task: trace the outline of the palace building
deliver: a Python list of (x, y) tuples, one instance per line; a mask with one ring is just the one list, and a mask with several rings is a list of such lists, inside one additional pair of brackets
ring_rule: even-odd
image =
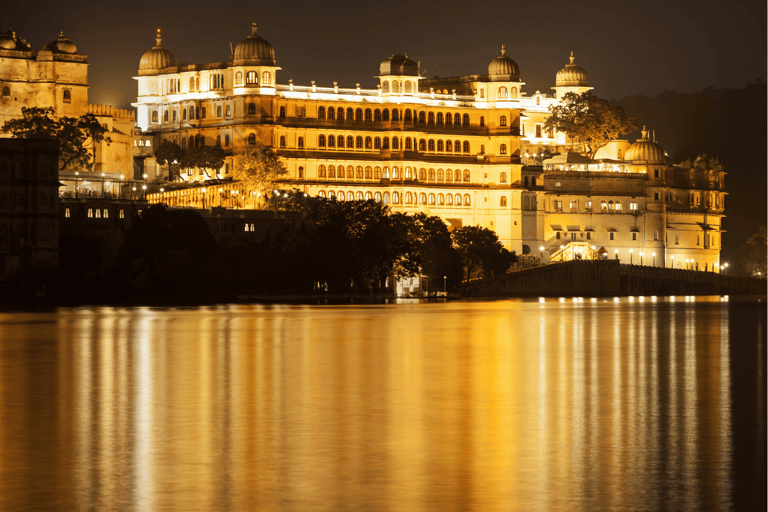
[[(168, 180), (168, 168), (156, 165), (150, 149), (169, 139), (184, 149), (205, 145), (219, 145), (226, 151), (225, 165), (214, 174), (194, 170), (180, 175), (192, 188), (148, 195), (150, 201), (184, 205), (205, 206), (205, 184), (217, 179), (208, 203), (255, 207), (259, 199), (235, 183), (229, 183), (237, 151), (262, 143), (276, 151), (289, 173), (279, 187), (338, 200), (377, 200), (398, 211), (440, 216), (449, 226), (478, 225), (493, 229), (506, 247), (528, 257), (551, 261), (574, 258), (620, 258), (623, 262), (714, 271), (719, 268), (720, 228), (724, 210), (724, 172), (719, 162), (702, 157), (676, 166), (646, 131), (636, 143), (618, 140), (601, 149), (594, 160), (569, 152), (572, 143), (564, 135), (543, 129), (550, 110), (568, 92), (580, 93), (591, 89), (587, 74), (573, 58), (556, 74), (554, 94), (525, 94), (518, 64), (508, 56), (506, 47), (488, 66), (488, 74), (429, 79), (421, 76), (418, 64), (405, 55), (394, 54), (379, 64), (377, 89), (333, 87), (279, 83), (274, 47), (259, 35), (254, 23), (252, 33), (235, 46), (227, 61), (203, 64), (180, 64), (171, 51), (163, 46), (159, 29), (156, 44), (141, 57), (138, 73), (136, 163), (151, 182)], [(230, 202), (236, 192), (243, 202)]]

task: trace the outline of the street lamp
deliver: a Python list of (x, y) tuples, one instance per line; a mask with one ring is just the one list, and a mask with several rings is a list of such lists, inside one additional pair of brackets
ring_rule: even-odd
[(146, 194), (147, 186), (145, 185), (142, 186), (143, 192), (143, 199), (146, 200)]
[(618, 260), (619, 260), (619, 258), (618, 254), (619, 250), (617, 249), (615, 249), (615, 259)]
[(630, 264), (633, 264), (633, 249), (631, 249), (629, 250), (630, 254)]
[(655, 268), (655, 262), (656, 254), (655, 252), (651, 255), (653, 255), (653, 265)]
[(727, 270), (729, 265), (730, 264), (726, 263), (724, 265), (726, 273), (727, 273)]
[(202, 193), (202, 206), (204, 210), (205, 208), (205, 199), (206, 189), (204, 186), (201, 191)]
[(643, 258), (644, 254), (641, 250), (640, 255), (640, 264), (642, 267), (643, 263)]
[(540, 260), (543, 265), (543, 256), (544, 246), (540, 246)]
[(444, 276), (444, 294), (447, 298), (447, 276)]
[(220, 187), (219, 190), (219, 198), (220, 208), (222, 205), (222, 195), (224, 191), (223, 188)]
[(686, 270), (689, 270), (689, 261), (691, 260), (687, 259), (685, 260), (686, 264)]
[(592, 259), (595, 260), (596, 258), (596, 246), (592, 245), (591, 247), (592, 251)]
[(674, 261), (675, 256), (673, 255), (671, 255), (671, 267), (674, 269), (675, 268)]

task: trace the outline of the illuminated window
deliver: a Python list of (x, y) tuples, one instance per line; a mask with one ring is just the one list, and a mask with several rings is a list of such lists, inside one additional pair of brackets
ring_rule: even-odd
[(462, 195), (456, 194), (454, 197), (454, 202), (456, 206), (460, 206), (462, 205), (461, 196)]
[(501, 116), (500, 119), (500, 126), (504, 126), (503, 127), (507, 126), (507, 117), (505, 116)]
[(382, 93), (387, 94), (388, 94), (390, 90), (389, 83), (388, 81), (384, 81), (382, 84)]
[(451, 182), (453, 181), (453, 171), (450, 169), (448, 169), (445, 173), (445, 177), (446, 181)]
[(503, 99), (507, 98), (508, 96), (507, 90), (506, 87), (502, 86), (501, 86), (498, 91), (498, 98)]
[(262, 84), (265, 85), (269, 85), (272, 83), (272, 79), (271, 74), (269, 71), (264, 71), (262, 75)]
[(507, 197), (505, 196), (501, 196), (500, 201), (500, 207), (506, 207), (507, 205)]
[(331, 135), (328, 135), (327, 141), (328, 143), (328, 147), (335, 147), (335, 136)]
[(428, 142), (428, 151), (432, 152), (435, 151), (435, 141), (431, 139)]
[(462, 180), (462, 174), (460, 170), (458, 168), (455, 172), (455, 181), (457, 182), (461, 182)]
[(335, 108), (333, 107), (329, 107), (327, 111), (327, 119), (331, 120), (335, 119)]
[(401, 197), (399, 193), (395, 191), (395, 192), (392, 193), (392, 202), (395, 204), (399, 204), (401, 201)]
[(373, 179), (376, 180), (380, 180), (382, 177), (382, 172), (381, 168), (377, 166), (377, 167), (374, 168), (373, 173)]
[(440, 152), (444, 151), (444, 144), (443, 140), (438, 140), (437, 143), (437, 151)]
[(506, 183), (507, 181), (507, 173), (505, 172), (501, 172), (500, 175), (500, 183)]
[(256, 143), (256, 135), (253, 133), (252, 133), (248, 135), (248, 144), (251, 145), (255, 145)]
[(298, 147), (299, 149), (303, 149), (304, 147), (304, 140), (302, 136), (298, 137)]
[(398, 93), (399, 91), (399, 86), (397, 81), (393, 81), (391, 85), (392, 94), (393, 93)]
[(281, 118), (285, 118), (286, 116), (286, 111), (285, 106), (280, 106), (279, 109), (279, 117)]
[(381, 149), (382, 143), (381, 138), (379, 137), (375, 137), (373, 141), (373, 149)]
[(336, 176), (336, 169), (334, 165), (330, 165), (328, 169), (328, 177), (331, 178), (335, 178)]
[(463, 179), (464, 182), (469, 182), (470, 180), (470, 171), (468, 170), (464, 170)]
[(463, 144), (463, 152), (465, 153), (469, 153), (470, 151), (470, 145), (469, 141), (464, 141)]
[(411, 192), (406, 192), (405, 197), (405, 203), (408, 204), (412, 203), (413, 201), (413, 196)]
[(318, 106), (318, 119), (325, 119), (326, 115), (326, 111), (324, 106), (320, 106), (319, 108)]
[(318, 168), (318, 177), (323, 178), (325, 178), (327, 174), (326, 169), (327, 168), (323, 165), (320, 165)]
[[(241, 85), (242, 83), (242, 73), (238, 71), (235, 76), (235, 85)], [(190, 91), (192, 87), (192, 80), (190, 80)]]
[(70, 103), (71, 101), (71, 90), (67, 89), (66, 88), (63, 92), (63, 102), (66, 103)]
[(357, 166), (356, 168), (356, 172), (355, 177), (358, 179), (363, 179), (364, 174), (363, 173), (363, 167), (361, 166)]
[(257, 79), (257, 72), (253, 71), (249, 71), (246, 76), (246, 83), (249, 84), (253, 84), (251, 85), (257, 84), (258, 80)]
[(88, 218), (93, 218), (94, 215), (93, 210), (92, 208), (88, 208), (87, 215)]
[(71, 216), (70, 208), (65, 208), (65, 216), (66, 218), (70, 218)]
[(194, 77), (190, 77), (189, 82), (189, 90), (190, 92), (194, 92), (195, 90), (195, 79)]
[(412, 83), (409, 81), (408, 80), (405, 84), (405, 93), (407, 94), (412, 93)]
[(279, 141), (279, 147), (281, 148), (285, 148), (286, 146), (286, 141), (285, 136), (280, 136)]
[(318, 146), (322, 148), (326, 147), (326, 140), (325, 135), (322, 134), (318, 136)]
[(346, 177), (352, 179), (350, 178), (354, 178), (354, 168), (351, 166), (347, 166)]
[(365, 111), (364, 120), (368, 122), (372, 121), (372, 113), (371, 109), (366, 109)]
[(427, 198), (426, 194), (422, 192), (422, 193), (419, 194), (419, 202), (420, 204), (425, 205), (427, 202)]
[(638, 203), (636, 202), (630, 202), (629, 206), (629, 210), (632, 211), (637, 211), (638, 209)]
[(506, 155), (507, 153), (507, 148), (506, 144), (501, 144), (500, 147), (500, 155)]
[(365, 149), (373, 149), (373, 142), (371, 137), (369, 136), (365, 138)]
[(107, 218), (109, 218), (109, 210), (105, 208), (104, 210), (103, 208), (103, 213), (102, 217), (106, 219)]
[(372, 179), (373, 175), (373, 169), (369, 166), (368, 165), (365, 169), (365, 179)]

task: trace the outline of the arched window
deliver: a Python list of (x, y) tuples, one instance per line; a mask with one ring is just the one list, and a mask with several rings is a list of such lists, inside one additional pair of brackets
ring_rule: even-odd
[(328, 169), (328, 177), (331, 178), (335, 178), (336, 176), (336, 169), (334, 165), (330, 165)]
[(385, 121), (389, 121), (389, 110), (387, 109), (383, 109), (385, 110), (381, 111), (381, 118), (378, 120)]
[(358, 121), (362, 121), (363, 119), (363, 111), (361, 108), (357, 108), (355, 111), (355, 120)]
[(365, 179), (372, 179), (373, 171), (371, 167), (369, 166), (368, 165), (365, 169)]
[(380, 180), (382, 177), (382, 173), (381, 168), (377, 166), (377, 167), (374, 168), (373, 175), (373, 179), (376, 180)]
[(463, 198), (463, 202), (464, 206), (469, 206), (471, 205), (470, 196), (467, 194), (465, 194)]
[(500, 155), (506, 155), (507, 153), (507, 148), (506, 144), (501, 144), (500, 147)]
[(500, 207), (506, 207), (507, 205), (507, 197), (505, 196), (501, 196), (500, 201)]
[(326, 110), (324, 106), (320, 106), (319, 108), (318, 106), (318, 119), (325, 119), (326, 115)]
[(365, 200), (368, 201), (373, 199), (373, 196), (371, 192), (369, 191), (368, 190), (365, 194)]
[(390, 89), (388, 81), (384, 81), (382, 84), (382, 93), (387, 94), (388, 94)]
[(431, 139), (428, 142), (428, 151), (432, 152), (435, 151), (435, 141)]
[(426, 205), (427, 203), (427, 198), (426, 194), (422, 192), (422, 193), (419, 194), (419, 203), (423, 205)]
[(392, 112), (392, 121), (395, 122), (399, 121), (399, 110), (397, 109), (393, 109)]
[(222, 108), (221, 106), (217, 106), (217, 117), (220, 118), (222, 117)]
[(422, 181), (425, 181), (427, 176), (426, 173), (426, 169), (422, 168), (420, 168), (418, 174), (418, 179)]
[(444, 178), (445, 174), (443, 170), (444, 169), (438, 169), (437, 172), (437, 181), (444, 181)]
[(341, 201), (345, 201), (345, 194), (343, 191), (339, 191), (337, 195), (338, 200)]
[(344, 108), (342, 107), (338, 107), (337, 114), (337, 119), (340, 120), (344, 120)]
[(435, 205), (435, 202), (436, 198), (434, 193), (430, 193), (428, 196), (428, 204), (431, 205)]
[(435, 181), (436, 175), (435, 170), (433, 169), (429, 169), (428, 172), (428, 180), (431, 181)]
[(411, 204), (413, 201), (413, 196), (411, 192), (406, 192), (405, 197), (405, 203), (407, 204)]
[(444, 123), (444, 116), (442, 112), (438, 112), (436, 118), (436, 123), (439, 125), (443, 125)]
[(437, 204), (441, 206), (444, 205), (445, 199), (443, 194), (441, 193), (437, 195)]
[(459, 183), (462, 181), (462, 174), (460, 170), (458, 168), (455, 172), (455, 180), (458, 184)]
[[(238, 71), (235, 76), (235, 86), (242, 85), (242, 73)], [(191, 85), (190, 88), (191, 90)]]
[(248, 144), (251, 145), (255, 145), (256, 143), (256, 135), (253, 133), (252, 133), (248, 135)]
[(221, 136), (219, 135), (217, 135), (216, 141), (215, 145), (217, 146), (221, 146)]
[(463, 144), (463, 152), (465, 153), (469, 153), (470, 151), (470, 145), (469, 141), (464, 141)]
[(333, 135), (328, 135), (327, 141), (328, 145), (328, 147), (335, 147), (335, 136)]
[(371, 137), (370, 136), (366, 136), (368, 137), (365, 137), (365, 149), (372, 149), (373, 147), (373, 142)]
[(462, 121), (462, 125), (468, 127), (470, 126), (470, 119), (469, 114), (464, 114), (463, 117)]
[(350, 179), (353, 179), (354, 177), (354, 168), (350, 165), (351, 166), (347, 166), (346, 177)]
[(465, 182), (469, 182), (470, 180), (470, 171), (468, 170), (464, 170), (463, 177), (463, 181)]
[(225, 147), (229, 147), (230, 145), (230, 137), (227, 133), (225, 136)]
[(345, 146), (345, 140), (344, 136), (340, 135), (339, 135), (337, 139), (337, 147), (343, 149)]
[[(257, 75), (256, 71), (249, 71), (246, 76), (246, 83), (250, 85), (256, 85), (258, 82)], [(269, 83), (266, 79), (265, 82), (267, 84)]]
[[(354, 149), (355, 145), (355, 140), (353, 136), (348, 136), (347, 139), (347, 147), (351, 149)], [(361, 143), (360, 146), (362, 146), (362, 136), (357, 138), (361, 139)]]
[(365, 109), (364, 118), (365, 121), (369, 122), (373, 120), (372, 117), (372, 112), (370, 108), (366, 108), (368, 109)]
[[(390, 179), (389, 169), (388, 167), (384, 167), (382, 177), (384, 179)], [(397, 168), (395, 168), (397, 167), (393, 168), (393, 179), (396, 173), (395, 172)]]
[(382, 142), (380, 137), (375, 137), (373, 143), (373, 148), (379, 150), (377, 149), (381, 149)]
[(336, 196), (335, 191), (329, 191), (329, 192), (328, 196), (330, 200), (335, 200), (336, 198)]
[(507, 181), (507, 173), (505, 172), (501, 172), (500, 175), (500, 183), (506, 183)]
[(511, 98), (517, 98), (517, 88), (513, 87), (511, 89)]
[(438, 140), (437, 143), (437, 151), (440, 152), (444, 151), (444, 144), (443, 140)]
[(325, 135), (321, 134), (318, 137), (318, 147), (324, 148), (325, 146), (326, 148), (326, 140)]
[(279, 109), (279, 117), (281, 118), (285, 118), (286, 116), (286, 111), (285, 106), (280, 106)]
[(480, 89), (480, 97), (481, 99), (485, 98), (484, 91), (484, 89)]
[(298, 147), (299, 149), (303, 149), (304, 147), (304, 139), (301, 135), (299, 138), (298, 136)]
[(503, 127), (507, 126), (507, 117), (505, 116), (501, 116), (500, 119), (500, 126), (504, 126)]
[(399, 192), (396, 191), (392, 193), (392, 202), (395, 204), (400, 204), (401, 200), (401, 196), (400, 196)]
[(418, 122), (424, 124), (426, 121), (426, 116), (424, 111), (420, 111), (418, 115)]
[(412, 83), (409, 81), (408, 80), (405, 84), (405, 93), (407, 94), (412, 93)]
[(262, 75), (262, 84), (265, 85), (269, 85), (272, 83), (272, 79), (271, 74), (269, 71), (264, 71)]
[(202, 107), (201, 111), (201, 115), (200, 118), (205, 119), (206, 117), (207, 110), (206, 107)]
[(435, 124), (435, 116), (433, 112), (429, 112), (428, 117), (428, 124), (433, 125)]
[(189, 90), (190, 92), (194, 92), (195, 90), (195, 79), (194, 77), (190, 77), (189, 82)]
[(485, 126), (484, 117), (485, 116), (481, 116), (480, 119), (480, 127), (484, 127)]
[(399, 168), (395, 166), (395, 167), (392, 168), (392, 179), (396, 180), (400, 178), (400, 175)]
[(455, 194), (454, 201), (456, 206), (461, 206), (462, 204), (461, 199), (461, 195), (459, 194)]
[(447, 194), (446, 197), (446, 205), (448, 206), (452, 206), (453, 204), (453, 197), (451, 194)]
[(183, 121), (187, 121), (187, 111), (186, 109), (182, 109), (182, 119)]
[[(392, 149), (395, 150), (399, 150), (400, 145), (400, 141), (398, 137), (393, 137), (392, 142)], [(406, 151), (411, 149), (411, 139), (406, 137), (405, 142), (405, 147)]]
[(70, 103), (71, 101), (71, 90), (67, 89), (66, 88), (63, 92), (63, 99), (64, 103)]
[(406, 167), (405, 170), (405, 176), (404, 174), (405, 179), (410, 179), (412, 178), (411, 171), (411, 167)]
[(327, 113), (327, 117), (330, 121), (331, 120), (335, 119), (335, 108), (333, 107), (329, 107)]
[(169, 111), (167, 110), (165, 110), (163, 116), (164, 122), (166, 122), (166, 124), (169, 120)]
[(413, 115), (411, 110), (410, 109), (406, 109), (404, 115), (404, 122), (409, 123), (413, 122)]
[(364, 176), (363, 171), (363, 167), (361, 166), (357, 166), (356, 169), (356, 173), (355, 177), (358, 179), (363, 179)]
[(362, 149), (363, 147), (363, 137), (361, 136), (357, 136), (355, 140), (355, 147), (359, 149)]
[(248, 114), (251, 115), (255, 115), (256, 113), (256, 107), (255, 103), (249, 103), (248, 108)]
[(189, 120), (194, 120), (195, 118), (195, 111), (194, 107), (189, 107)]
[(382, 140), (382, 149), (388, 150), (390, 148), (389, 139), (388, 137), (384, 137)]
[(286, 141), (285, 136), (280, 136), (279, 141), (279, 147), (281, 148), (285, 148), (286, 146)]
[(349, 120), (353, 120), (355, 115), (354, 110), (350, 107), (351, 108), (347, 108), (346, 115), (346, 119)]
[(453, 180), (453, 171), (450, 169), (448, 169), (445, 173), (445, 177), (447, 182), (452, 182)]
[(183, 138), (181, 142), (181, 148), (182, 150), (186, 150), (187, 146), (187, 142), (186, 138)]
[(399, 86), (397, 81), (393, 81), (391, 85), (392, 85), (391, 90), (392, 88), (392, 93), (398, 93), (399, 91)]
[(530, 204), (529, 197), (527, 196), (525, 196), (523, 202), (523, 209), (530, 209)]
[(419, 147), (418, 149), (423, 152), (426, 151), (426, 140), (424, 139), (420, 139), (419, 143)]
[(498, 98), (503, 99), (507, 98), (508, 96), (507, 90), (506, 87), (502, 86), (501, 86), (498, 91)]
[(531, 186), (535, 187), (536, 185), (536, 177), (532, 177), (531, 180)]

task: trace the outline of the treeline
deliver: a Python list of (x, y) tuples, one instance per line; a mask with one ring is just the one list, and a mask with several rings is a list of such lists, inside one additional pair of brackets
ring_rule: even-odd
[[(99, 250), (90, 243), (62, 242), (60, 277), (56, 286), (58, 298), (63, 302), (91, 302), (190, 303), (231, 301), (240, 296), (264, 295), (359, 294), (391, 293), (396, 277), (426, 276), (436, 290), (459, 291), (466, 278), (503, 274), (518, 257), (503, 247), (492, 230), (474, 226), (461, 227), (451, 232), (440, 218), (419, 213), (414, 215), (392, 212), (387, 206), (371, 201), (337, 201), (290, 194), (280, 206), (300, 213), (296, 222), (271, 231), (261, 242), (219, 247), (202, 217), (194, 211), (166, 209), (163, 205), (154, 205), (132, 220), (132, 225), (125, 233), (125, 243), (114, 262), (99, 261), (92, 255)], [(82, 248), (90, 254), (79, 254)]]

